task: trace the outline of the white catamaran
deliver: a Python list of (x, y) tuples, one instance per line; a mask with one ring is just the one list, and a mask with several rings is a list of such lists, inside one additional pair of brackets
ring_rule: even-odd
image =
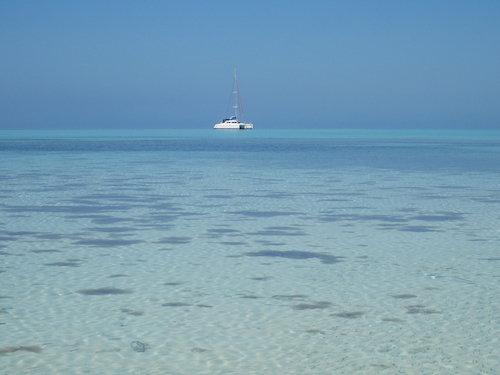
[[(227, 119), (224, 119), (219, 123), (214, 126), (214, 129), (253, 129), (253, 124), (249, 123), (246, 123), (245, 117), (242, 104), (241, 97), (236, 76), (236, 68), (235, 70), (233, 86), (234, 104), (233, 108), (235, 112), (234, 111), (234, 115)], [(238, 104), (240, 104), (242, 117), (243, 117), (243, 122), (240, 122), (238, 118), (238, 112), (239, 107)]]

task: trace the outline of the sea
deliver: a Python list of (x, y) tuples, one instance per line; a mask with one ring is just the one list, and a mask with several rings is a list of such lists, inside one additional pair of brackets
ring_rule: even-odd
[(500, 374), (500, 131), (450, 130), (256, 130), (0, 130), (0, 374), (431, 374)]

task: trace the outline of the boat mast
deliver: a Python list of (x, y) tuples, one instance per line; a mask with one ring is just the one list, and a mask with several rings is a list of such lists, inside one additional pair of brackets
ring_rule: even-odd
[(235, 113), (236, 121), (239, 122), (238, 117), (238, 100), (237, 83), (236, 72), (236, 68), (234, 68), (234, 89), (233, 93), (235, 96), (235, 104), (233, 107), (235, 111)]
[(243, 120), (244, 123), (246, 123), (245, 115), (244, 114), (244, 110), (243, 108), (241, 96), (238, 84), (236, 80), (236, 88), (239, 100), (240, 107), (242, 112)]

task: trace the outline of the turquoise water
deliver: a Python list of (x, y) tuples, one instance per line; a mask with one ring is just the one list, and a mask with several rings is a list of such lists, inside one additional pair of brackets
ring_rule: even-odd
[(0, 373), (211, 374), (451, 373), (455, 374), (494, 373), (500, 365), (499, 229), (500, 225), (500, 132), (455, 131), (109, 131), (1, 131), (0, 138)]

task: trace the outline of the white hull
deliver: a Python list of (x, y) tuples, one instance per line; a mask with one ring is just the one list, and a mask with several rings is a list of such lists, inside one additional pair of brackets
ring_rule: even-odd
[(226, 121), (228, 122), (223, 122), (219, 123), (214, 126), (214, 129), (253, 129), (253, 124), (248, 123), (244, 123), (233, 121)]

